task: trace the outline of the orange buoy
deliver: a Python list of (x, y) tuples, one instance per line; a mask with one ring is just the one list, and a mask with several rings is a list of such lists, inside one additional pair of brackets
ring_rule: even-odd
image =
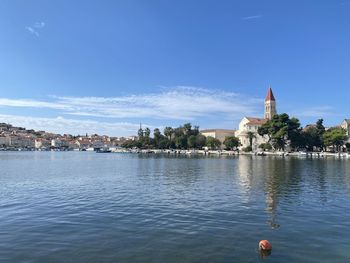
[(268, 240), (261, 240), (259, 243), (259, 249), (261, 250), (268, 251), (272, 250), (272, 246)]

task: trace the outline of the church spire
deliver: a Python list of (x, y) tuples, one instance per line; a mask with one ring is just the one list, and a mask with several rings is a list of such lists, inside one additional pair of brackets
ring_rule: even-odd
[(272, 119), (272, 118), (276, 113), (277, 115), (276, 106), (276, 101), (272, 91), (271, 85), (268, 90), (267, 95), (265, 99), (265, 111), (264, 118), (267, 119)]
[(275, 100), (272, 90), (271, 86), (269, 86), (268, 92), (266, 97), (265, 100), (266, 101), (275, 101)]

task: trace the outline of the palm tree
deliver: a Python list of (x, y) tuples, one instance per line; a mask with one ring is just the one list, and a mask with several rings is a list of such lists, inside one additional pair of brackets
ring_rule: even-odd
[(173, 128), (171, 127), (165, 127), (164, 131), (164, 135), (168, 138), (169, 142), (171, 139), (171, 137), (173, 133)]
[(186, 136), (190, 135), (190, 134), (192, 127), (190, 123), (187, 123), (183, 125), (183, 129)]
[(253, 142), (253, 139), (257, 137), (256, 136), (255, 133), (254, 133), (250, 131), (248, 131), (246, 135), (249, 141), (249, 144), (252, 149)]

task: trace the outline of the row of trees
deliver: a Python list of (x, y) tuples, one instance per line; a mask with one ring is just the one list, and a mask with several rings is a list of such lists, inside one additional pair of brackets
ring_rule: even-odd
[[(258, 128), (258, 134), (267, 138), (267, 142), (258, 146), (264, 150), (285, 150), (287, 145), (290, 146), (291, 150), (297, 151), (303, 149), (311, 151), (320, 151), (324, 150), (328, 147), (332, 147), (333, 150), (338, 151), (345, 145), (350, 150), (350, 144), (344, 142), (347, 140), (346, 131), (340, 127), (334, 127), (326, 130), (323, 124), (323, 119), (319, 119), (314, 125), (308, 125), (303, 130), (297, 118), (290, 118), (287, 113), (273, 115), (273, 118)], [(127, 141), (122, 146), (128, 148), (136, 147), (138, 148), (177, 149), (201, 149), (206, 146), (210, 149), (218, 149), (221, 145), (221, 141), (212, 137), (206, 137), (199, 132), (199, 126), (192, 127), (191, 123), (187, 123), (176, 128), (169, 127), (165, 127), (163, 134), (157, 127), (153, 132), (153, 137), (151, 137), (151, 132), (149, 128), (141, 129), (138, 130), (138, 139), (134, 141)], [(234, 136), (227, 136), (223, 143), (226, 149), (235, 149), (240, 146), (240, 142), (238, 138)], [(254, 139), (256, 138), (257, 134), (252, 132), (247, 132), (247, 136), (250, 146), (242, 150), (251, 151)]]
[[(327, 147), (331, 147), (338, 152), (347, 139), (346, 132), (342, 127), (333, 127), (326, 130), (323, 124), (323, 119), (319, 119), (314, 125), (310, 125), (302, 129), (299, 120), (295, 118), (290, 118), (287, 113), (275, 115), (258, 129), (258, 133), (259, 135), (268, 137), (268, 143), (258, 146), (263, 149), (267, 149), (271, 148), (284, 151), (287, 144), (294, 150), (306, 149), (310, 151), (317, 150), (321, 151)], [(350, 148), (350, 144), (346, 144), (347, 148)]]
[[(122, 146), (127, 148), (131, 148), (135, 147), (140, 148), (145, 148), (149, 149), (153, 148), (162, 149), (201, 149), (206, 146), (211, 149), (216, 149), (220, 147), (222, 143), (218, 139), (211, 137), (206, 137), (199, 132), (199, 127), (197, 126), (192, 127), (191, 123), (187, 123), (176, 128), (169, 127), (165, 127), (163, 133), (156, 127), (153, 132), (153, 137), (151, 137), (151, 132), (149, 128), (144, 129), (140, 128), (138, 131), (138, 139), (134, 141), (129, 141), (125, 142)], [(224, 144), (227, 148), (231, 149), (237, 147), (239, 144), (239, 139), (233, 136), (225, 138)]]

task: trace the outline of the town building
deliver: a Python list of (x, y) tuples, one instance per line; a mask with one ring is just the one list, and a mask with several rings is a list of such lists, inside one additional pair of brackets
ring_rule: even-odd
[(348, 141), (346, 142), (350, 142), (350, 119), (344, 119), (340, 126), (344, 129), (346, 130), (346, 134), (348, 137)]
[(28, 129), (21, 127), (16, 127), (9, 124), (0, 122), (0, 150), (17, 149), (26, 150), (30, 150), (34, 149), (39, 150), (77, 150), (75, 149), (83, 150), (107, 148), (120, 145), (128, 139), (136, 140), (138, 136), (132, 136), (127, 138), (121, 137), (111, 137), (104, 135), (95, 134), (88, 136), (75, 136), (68, 134), (63, 134), (63, 135), (42, 131), (36, 131), (32, 129)]
[(241, 149), (246, 147), (251, 146), (253, 151), (258, 151), (260, 144), (268, 142), (267, 136), (260, 136), (258, 133), (258, 128), (272, 118), (277, 113), (276, 106), (276, 101), (272, 91), (271, 87), (269, 87), (266, 98), (265, 99), (264, 118), (256, 117), (245, 117), (240, 121), (238, 130), (235, 135), (240, 139), (241, 145)]
[(11, 137), (9, 136), (0, 136), (0, 147), (7, 147), (11, 145)]
[(223, 143), (226, 137), (231, 136), (235, 136), (235, 130), (225, 129), (205, 129), (207, 130), (203, 130), (199, 132), (206, 137), (212, 137), (219, 140), (222, 144), (221, 148), (225, 148), (224, 147)]
[(265, 143), (267, 142), (267, 138), (259, 135), (258, 132), (258, 128), (264, 124), (265, 122), (266, 124), (267, 119), (262, 118), (250, 117), (244, 117), (241, 121), (239, 125), (239, 129), (237, 133), (237, 137), (239, 138), (241, 144), (241, 148), (245, 148), (246, 147), (251, 146), (253, 151), (257, 151), (260, 144)]
[(79, 138), (79, 139), (75, 141), (75, 143), (78, 147), (79, 149), (84, 150), (85, 150), (91, 147), (91, 145), (92, 145), (90, 140), (83, 137)]
[(68, 148), (69, 146), (69, 141), (64, 138), (55, 138), (57, 139), (52, 139), (51, 142), (51, 147), (54, 148)]
[(24, 137), (25, 136), (11, 136), (10, 139), (10, 145), (11, 147), (22, 148), (33, 148), (35, 145), (34, 139), (32, 137), (28, 136)]
[(50, 148), (51, 144), (51, 141), (47, 140), (48, 139), (39, 138), (37, 139), (35, 139), (34, 143), (34, 147), (37, 149), (46, 149)]

